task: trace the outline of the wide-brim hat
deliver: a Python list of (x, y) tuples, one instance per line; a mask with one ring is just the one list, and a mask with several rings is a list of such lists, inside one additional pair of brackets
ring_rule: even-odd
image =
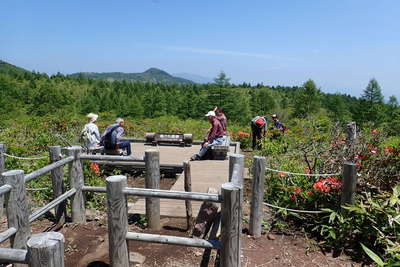
[(95, 122), (97, 120), (98, 116), (99, 115), (92, 113), (88, 113), (86, 117), (89, 119), (90, 119), (91, 122)]
[(205, 116), (207, 117), (211, 116), (216, 117), (216, 115), (214, 111), (209, 111)]

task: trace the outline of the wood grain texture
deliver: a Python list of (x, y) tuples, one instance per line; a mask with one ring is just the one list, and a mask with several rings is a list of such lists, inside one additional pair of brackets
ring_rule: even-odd
[[(190, 192), (192, 191), (191, 174), (190, 162), (189, 161), (185, 161), (183, 162), (184, 176), (184, 188), (186, 192)], [(188, 231), (192, 231), (194, 221), (192, 213), (192, 202), (189, 200), (185, 200), (186, 213), (187, 225), (187, 229)]]
[[(24, 170), (12, 170), (3, 173), (4, 182), (12, 186), (10, 193), (6, 195), (5, 202), (7, 208), (7, 212), (8, 228), (14, 227), (18, 230), (15, 235), (10, 237), (11, 244), (13, 248), (22, 249), (26, 249), (26, 243), (31, 234), (31, 230), (29, 222), (29, 216), (28, 205), (26, 197), (26, 192), (24, 180)], [(20, 264), (16, 264), (13, 266), (25, 266)]]
[[(6, 151), (6, 145), (4, 144), (0, 144), (0, 186), (4, 184), (4, 182), (1, 175), (4, 171), (5, 173), (5, 157), (3, 153), (7, 152)], [(4, 215), (4, 196), (0, 196), (0, 217), (1, 219)]]
[(341, 205), (352, 204), (354, 204), (356, 192), (357, 176), (356, 170), (356, 166), (354, 163), (346, 162), (345, 162), (343, 166), (343, 182), (341, 200)]
[[(53, 199), (55, 199), (62, 195), (65, 191), (64, 182), (63, 180), (64, 176), (64, 168), (65, 167), (61, 166), (51, 171), (51, 175), (53, 192)], [(66, 209), (66, 202), (62, 202), (62, 203), (56, 206), (55, 209), (55, 215), (56, 223), (61, 225), (65, 223)], [(49, 149), (50, 162), (53, 163), (59, 160), (61, 160), (61, 147), (59, 146), (50, 146)]]
[(0, 249), (0, 255), (1, 263), (5, 262), (20, 263), (28, 263), (28, 261), (27, 254), (28, 254), (27, 250), (23, 249), (2, 248), (0, 248)]
[(251, 203), (250, 216), (249, 229), (250, 235), (257, 236), (261, 236), (262, 227), (262, 223), (263, 215), (262, 217), (263, 207), (264, 190), (265, 178), (265, 170), (266, 158), (258, 156), (254, 156), (253, 165), (252, 193)]
[(46, 232), (33, 235), (27, 242), (28, 252), (28, 259), (30, 267), (44, 267), (42, 266), (51, 267), (64, 267), (64, 237), (61, 233), (57, 232)]
[[(145, 153), (146, 177), (145, 183), (147, 189), (160, 189), (160, 159), (158, 150), (146, 150)], [(148, 221), (148, 226), (150, 229), (157, 230), (161, 229), (160, 218), (160, 198), (152, 198), (146, 197), (146, 214)]]
[(69, 169), (70, 187), (76, 189), (76, 192), (72, 198), (72, 222), (86, 222), (85, 207), (85, 203), (84, 194), (82, 190), (84, 183), (83, 170), (82, 163), (78, 155), (81, 153), (81, 147), (76, 146), (66, 148), (66, 152), (68, 156), (73, 156), (74, 160), (69, 164)]
[(118, 267), (129, 267), (129, 258), (126, 237), (128, 228), (127, 209), (127, 205), (126, 196), (123, 191), (127, 184), (127, 177), (120, 175), (115, 176), (111, 176), (106, 179), (107, 197), (108, 231), (109, 237), (109, 254), (111, 266)]
[[(231, 154), (233, 155), (229, 155), (229, 181), (230, 183), (232, 179), (233, 169), (235, 164), (239, 164), (243, 172), (244, 172), (244, 155), (240, 154)], [(240, 176), (243, 178), (244, 173)], [(241, 185), (243, 182), (244, 181), (241, 181)]]
[(240, 188), (232, 183), (227, 183), (222, 185), (222, 191), (223, 199), (221, 211), (222, 216), (221, 219), (221, 238), (222, 242), (221, 247), (221, 265), (224, 267), (240, 267), (240, 261), (241, 251), (240, 236), (241, 220), (242, 214), (240, 202)]

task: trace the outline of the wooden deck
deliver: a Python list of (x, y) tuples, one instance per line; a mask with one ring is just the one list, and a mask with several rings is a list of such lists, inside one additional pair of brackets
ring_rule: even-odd
[[(222, 184), (228, 182), (229, 165), (228, 160), (207, 160), (203, 161), (191, 161), (192, 192), (206, 192), (210, 186), (219, 190)], [(182, 161), (189, 160), (192, 155), (199, 151), (200, 147), (199, 145), (194, 145), (191, 147), (167, 146), (156, 146), (146, 145), (142, 143), (133, 143), (132, 146), (133, 156), (143, 156), (146, 149), (158, 149), (160, 152), (160, 163), (173, 164), (182, 164)], [(186, 217), (185, 200), (161, 199), (160, 202), (161, 216), (179, 217)], [(135, 203), (128, 203), (129, 213), (134, 213), (145, 214), (145, 203), (144, 198), (139, 200)], [(184, 191), (184, 179), (183, 174), (180, 174), (176, 182), (170, 190)], [(193, 211), (193, 215), (196, 216), (198, 212), (201, 202), (192, 201)], [(230, 153), (234, 153), (235, 148), (231, 145), (230, 149)]]

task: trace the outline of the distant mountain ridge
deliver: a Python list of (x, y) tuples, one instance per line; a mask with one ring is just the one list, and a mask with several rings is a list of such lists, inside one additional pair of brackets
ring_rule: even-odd
[(214, 81), (212, 78), (206, 77), (200, 75), (189, 73), (183, 72), (181, 73), (176, 73), (172, 74), (176, 77), (179, 77), (185, 79), (193, 81), (195, 83), (202, 84), (213, 83)]
[(27, 70), (16, 66), (6, 62), (2, 60), (0, 60), (0, 73), (11, 74), (21, 74), (29, 72), (31, 72)]
[(126, 80), (138, 82), (166, 83), (171, 84), (193, 84), (194, 82), (190, 80), (173, 76), (165, 71), (155, 68), (151, 68), (142, 73), (134, 73), (112, 72), (106, 72), (102, 73), (92, 72), (84, 72), (74, 73), (67, 76), (78, 78), (82, 76), (86, 78), (100, 79), (104, 79), (112, 81), (115, 80)]

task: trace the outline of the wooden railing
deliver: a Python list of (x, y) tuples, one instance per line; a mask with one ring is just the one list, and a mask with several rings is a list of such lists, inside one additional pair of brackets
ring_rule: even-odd
[[(82, 148), (78, 146), (63, 148), (55, 146), (49, 148), (51, 164), (26, 175), (23, 170), (15, 170), (5, 171), (5, 161), (4, 157), (5, 145), (0, 144), (0, 208), (4, 209), (1, 200), (5, 197), (5, 203), (8, 225), (8, 229), (0, 234), (0, 243), (10, 239), (12, 248), (0, 248), (0, 262), (10, 262), (17, 266), (24, 264), (31, 266), (64, 266), (64, 239), (61, 233), (51, 232), (31, 236), (30, 224), (55, 207), (56, 221), (59, 225), (65, 223), (66, 209), (65, 201), (71, 198), (71, 211), (72, 223), (86, 222), (84, 192), (107, 193), (108, 213), (109, 220), (110, 259), (113, 267), (130, 266), (126, 241), (133, 240), (200, 247), (210, 249), (220, 249), (222, 266), (240, 266), (240, 241), (243, 195), (242, 187), (244, 159), (243, 155), (230, 155), (229, 183), (223, 184), (221, 194), (213, 194), (194, 192), (159, 190), (160, 173), (159, 150), (146, 150), (144, 158), (138, 158), (127, 156), (92, 155), (81, 153)], [(221, 241), (157, 235), (128, 232), (127, 207), (126, 199), (128, 195), (142, 196), (146, 197), (146, 213), (149, 229), (160, 229), (160, 198), (184, 199), (187, 205), (192, 201), (208, 201), (221, 203)], [(146, 170), (146, 189), (126, 187), (126, 176), (111, 176), (106, 179), (107, 187), (99, 187), (85, 186), (82, 165), (82, 160), (100, 160), (124, 162), (144, 162)], [(51, 172), (53, 195), (53, 200), (49, 203), (29, 214), (25, 184)], [(64, 167), (68, 164), (68, 170), (70, 189), (65, 192), (64, 179)], [(190, 171), (187, 161), (185, 169)]]

